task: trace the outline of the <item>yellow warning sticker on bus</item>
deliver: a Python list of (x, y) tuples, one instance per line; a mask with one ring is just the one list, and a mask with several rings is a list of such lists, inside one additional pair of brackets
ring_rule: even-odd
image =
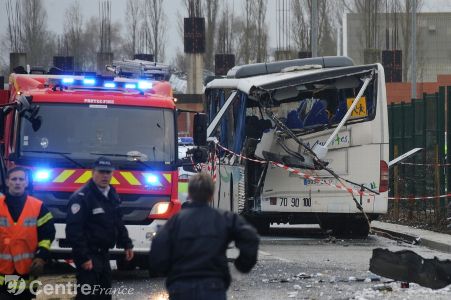
[[(351, 117), (364, 117), (368, 116), (367, 106), (366, 103), (366, 99), (365, 97), (361, 97), (358, 102), (353, 111), (352, 112)], [(352, 105), (352, 104), (355, 99), (356, 98), (347, 98), (347, 109), (349, 109)]]

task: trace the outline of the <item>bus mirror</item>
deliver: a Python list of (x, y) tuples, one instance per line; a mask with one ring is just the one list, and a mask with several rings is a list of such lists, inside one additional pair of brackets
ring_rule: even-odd
[(197, 146), (206, 146), (207, 142), (207, 115), (203, 113), (196, 113), (194, 116), (193, 132), (193, 136), (194, 144)]
[(206, 148), (202, 148), (198, 147), (188, 150), (187, 153), (191, 156), (193, 164), (206, 163), (208, 160), (208, 152)]

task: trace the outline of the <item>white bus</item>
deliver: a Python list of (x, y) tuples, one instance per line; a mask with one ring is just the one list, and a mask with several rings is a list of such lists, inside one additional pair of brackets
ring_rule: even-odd
[[(308, 224), (319, 224), (323, 230), (330, 230), (337, 235), (367, 236), (369, 227), (365, 213), (370, 221), (387, 212), (389, 143), (387, 106), (384, 71), (380, 64), (354, 66), (352, 60), (346, 57), (321, 57), (315, 58), (238, 66), (229, 71), (227, 77), (210, 81), (205, 90), (209, 122), (207, 138), (216, 143), (217, 158), (209, 160), (216, 179), (215, 207), (240, 213), (256, 225), (261, 233), (267, 232), (271, 223)], [(353, 190), (352, 194), (337, 187), (337, 183)]]

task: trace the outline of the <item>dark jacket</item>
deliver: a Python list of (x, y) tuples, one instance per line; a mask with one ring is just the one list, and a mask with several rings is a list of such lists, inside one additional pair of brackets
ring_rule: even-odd
[(229, 212), (217, 210), (205, 204), (194, 202), (185, 206), (179, 213), (168, 220), (152, 241), (150, 256), (150, 267), (153, 272), (160, 273), (167, 276), (166, 286), (177, 280), (196, 278), (222, 278), (227, 288), (230, 284), (230, 277), (226, 252), (228, 246), (231, 241), (235, 241), (235, 246), (240, 250), (240, 254), (234, 263), (237, 269), (242, 272), (249, 272), (256, 263), (259, 240), (256, 230), (239, 215)]
[[(50, 246), (55, 237), (55, 228), (52, 214), (49, 211), (43, 202), (41, 207), (37, 221), (38, 248), (35, 254), (35, 258), (41, 258), (47, 261), (50, 257)], [(7, 193), (5, 198), (5, 202), (7, 206), (12, 218), (14, 222), (17, 222), (21, 214), (25, 204), (27, 196), (27, 194), (20, 196), (13, 196)]]
[(66, 237), (72, 248), (73, 258), (76, 265), (79, 266), (90, 259), (90, 254), (97, 251), (107, 251), (116, 245), (120, 248), (131, 249), (133, 246), (125, 226), (122, 219), (122, 214), (119, 207), (120, 203), (119, 196), (113, 187), (110, 186), (110, 190), (107, 199), (91, 179), (87, 184), (73, 194), (69, 200), (66, 224)]

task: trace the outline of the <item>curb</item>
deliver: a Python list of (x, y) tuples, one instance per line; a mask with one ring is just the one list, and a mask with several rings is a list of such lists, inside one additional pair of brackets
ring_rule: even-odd
[(376, 226), (372, 226), (373, 231), (377, 234), (379, 234), (387, 238), (396, 240), (400, 240), (406, 242), (410, 244), (424, 246), (430, 248), (430, 249), (447, 253), (451, 253), (451, 245), (441, 242), (426, 238), (422, 238), (422, 237), (396, 231), (389, 230), (384, 228), (381, 228)]

